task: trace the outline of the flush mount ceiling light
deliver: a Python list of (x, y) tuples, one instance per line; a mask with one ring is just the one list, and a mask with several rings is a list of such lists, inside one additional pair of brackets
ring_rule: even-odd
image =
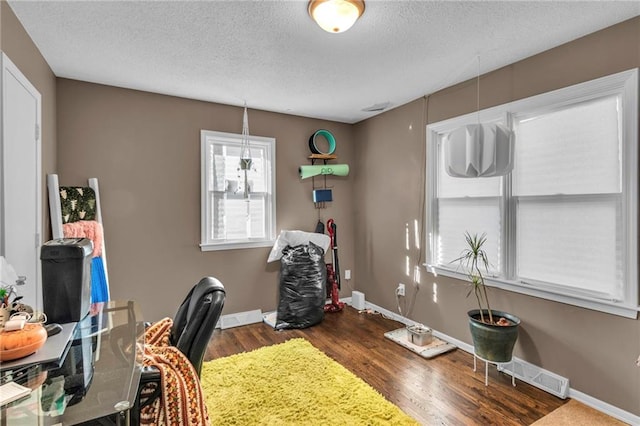
[(365, 6), (363, 0), (310, 0), (308, 7), (308, 11), (313, 20), (324, 30), (331, 33), (339, 33), (348, 30), (364, 12)]

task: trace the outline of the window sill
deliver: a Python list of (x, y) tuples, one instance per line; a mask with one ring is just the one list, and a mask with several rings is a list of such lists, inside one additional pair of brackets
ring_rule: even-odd
[(200, 245), (201, 251), (216, 251), (223, 250), (246, 249), (267, 247), (271, 247), (275, 244), (275, 239), (271, 240), (255, 241), (230, 242), (220, 243), (201, 243)]
[[(567, 294), (563, 294), (523, 285), (516, 282), (485, 277), (485, 282), (488, 286), (557, 302), (562, 303), (633, 319), (637, 319), (638, 311), (640, 310), (640, 306), (635, 306), (619, 302), (607, 301)], [(437, 266), (426, 264), (422, 264), (426, 269), (435, 276), (442, 275), (447, 277), (454, 278), (464, 281), (469, 281), (465, 274)]]

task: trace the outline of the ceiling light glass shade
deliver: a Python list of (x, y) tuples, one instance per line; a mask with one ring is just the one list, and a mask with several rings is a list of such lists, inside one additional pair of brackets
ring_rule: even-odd
[(365, 8), (363, 0), (311, 0), (308, 7), (308, 11), (310, 15), (323, 30), (332, 33), (338, 33), (343, 32), (349, 29), (363, 13)]

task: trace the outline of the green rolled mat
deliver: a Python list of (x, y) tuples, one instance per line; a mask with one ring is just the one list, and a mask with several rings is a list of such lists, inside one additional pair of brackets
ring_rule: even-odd
[(324, 165), (303, 165), (299, 167), (299, 173), (301, 178), (304, 179), (315, 176), (322, 175), (326, 175), (347, 176), (349, 172), (349, 165), (345, 164), (326, 164)]

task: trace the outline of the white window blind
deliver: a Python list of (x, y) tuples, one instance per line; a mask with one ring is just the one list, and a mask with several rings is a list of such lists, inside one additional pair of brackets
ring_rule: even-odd
[(623, 300), (623, 276), (621, 218), (621, 119), (620, 96), (608, 96), (528, 118), (514, 119), (514, 128), (518, 144), (515, 152), (514, 195), (517, 199), (516, 221), (517, 225), (517, 272), (520, 279), (556, 286), (566, 286), (593, 297), (615, 300)]
[(465, 246), (465, 238), (460, 238), (467, 230), (472, 234), (487, 233), (486, 251), (491, 261), (491, 272), (501, 271), (500, 253), (501, 225), (502, 212), (500, 207), (501, 181), (499, 177), (468, 179), (451, 177), (445, 171), (444, 139), (440, 141), (438, 149), (439, 164), (438, 171), (438, 206), (437, 210), (438, 230), (438, 263), (453, 268), (457, 266), (450, 262), (459, 257)]
[(464, 234), (467, 230), (471, 235), (476, 234), (480, 235), (486, 233), (487, 239), (484, 248), (490, 260), (490, 273), (496, 273), (501, 270), (500, 256), (501, 252), (500, 245), (501, 231), (500, 212), (497, 199), (451, 200), (442, 199), (439, 204), (438, 215), (438, 264), (452, 268), (458, 267), (450, 262), (460, 257), (462, 251), (467, 247), (464, 238)]
[(559, 202), (548, 199), (532, 201), (519, 201), (518, 206), (517, 262), (519, 279), (531, 282), (535, 281), (556, 287), (565, 286), (596, 297), (611, 300), (623, 300), (622, 236), (618, 225), (620, 221), (619, 203), (615, 201), (595, 199), (573, 199)]
[[(270, 138), (250, 137), (252, 164), (245, 181), (244, 171), (240, 169), (241, 135), (202, 130), (201, 138), (203, 162), (202, 167), (203, 178), (202, 191), (202, 237), (201, 246), (203, 250), (256, 247), (273, 245), (275, 234), (275, 139)], [(245, 195), (245, 184), (248, 186), (248, 199)]]
[(514, 178), (516, 195), (578, 194), (621, 193), (621, 121), (620, 96), (611, 96), (605, 98), (570, 106), (560, 110), (515, 120), (516, 141)]
[[(464, 232), (487, 234), (486, 250), (491, 264), (488, 283), (505, 289), (634, 318), (638, 310), (638, 213), (638, 172), (638, 70), (632, 70), (437, 123), (427, 125), (428, 173), (427, 191), (428, 265), (434, 271), (459, 278), (466, 278), (451, 263), (465, 247)], [(514, 170), (506, 176), (489, 178), (457, 178), (447, 175), (444, 168), (444, 145), (450, 131), (479, 121), (483, 123), (500, 121), (515, 132)]]

